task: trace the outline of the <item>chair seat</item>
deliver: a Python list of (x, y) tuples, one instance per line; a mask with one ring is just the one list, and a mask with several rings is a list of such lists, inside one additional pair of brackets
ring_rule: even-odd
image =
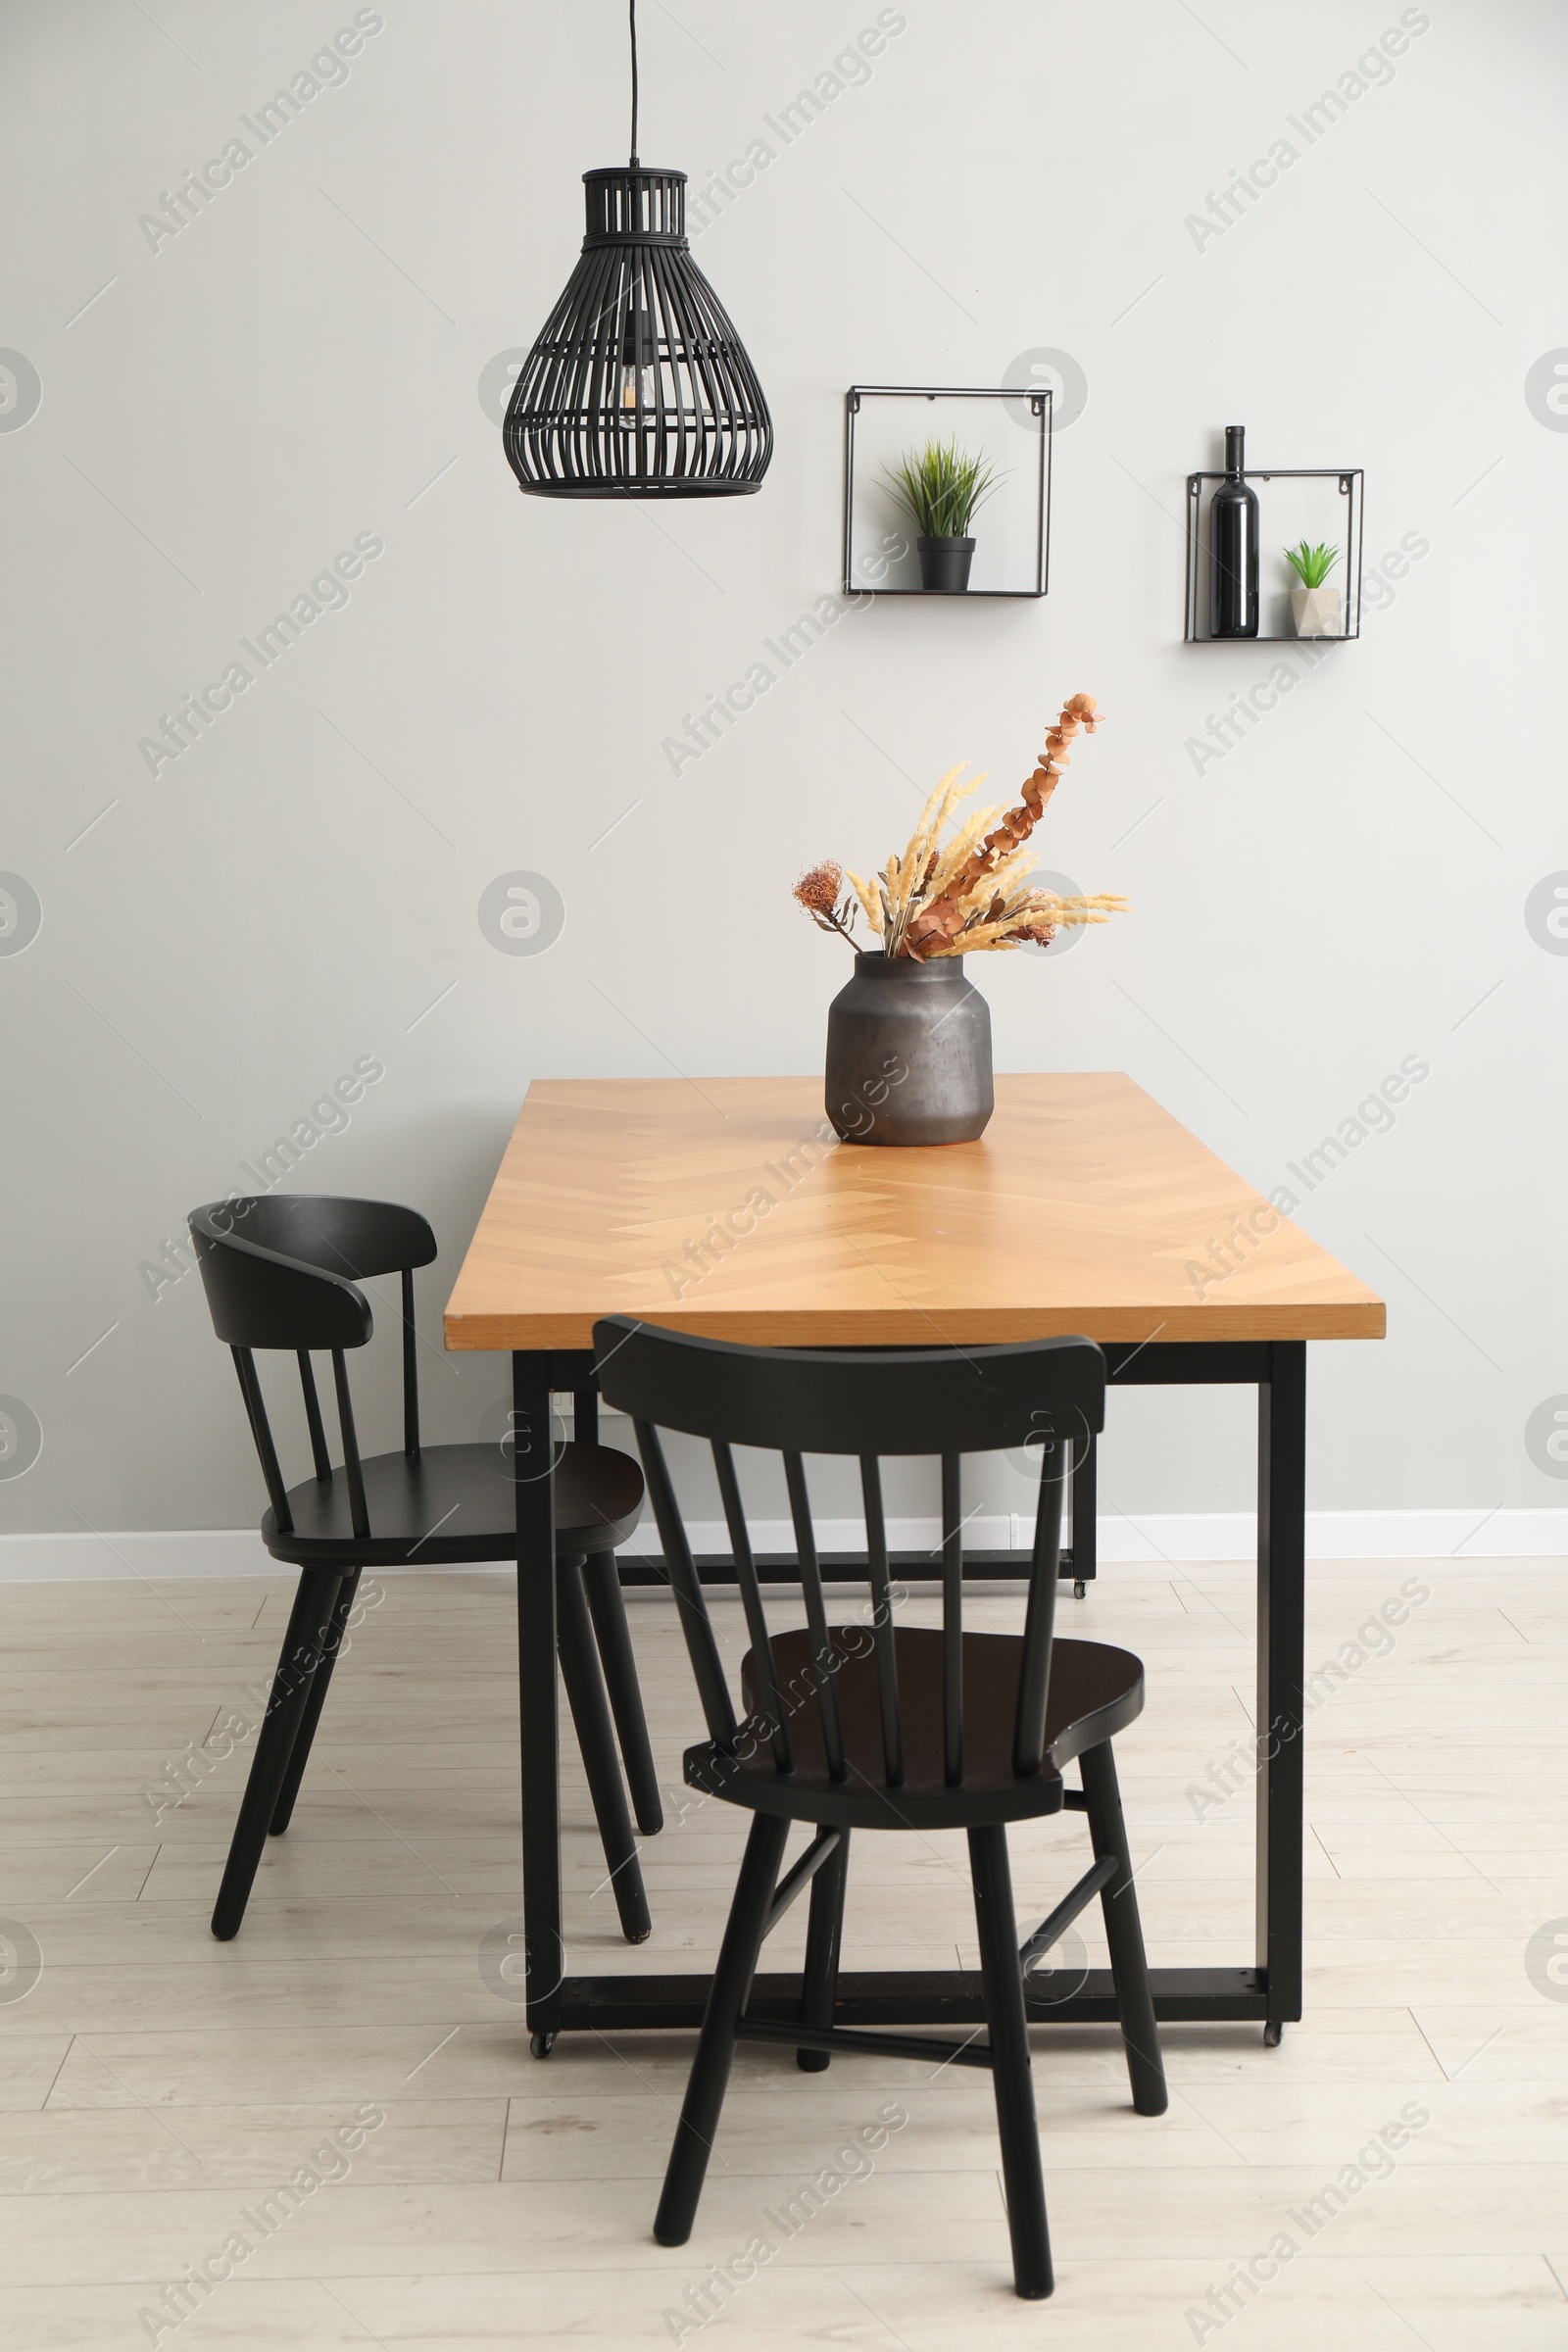
[(735, 1756), (708, 1742), (686, 1752), (687, 1783), (756, 1811), (852, 1828), (974, 1827), (1047, 1815), (1062, 1809), (1061, 1766), (1119, 1732), (1143, 1710), (1143, 1665), (1137, 1656), (1111, 1644), (1060, 1639), (1053, 1646), (1044, 1770), (1023, 1781), (1012, 1773), (1012, 1740), (1023, 1642), (1018, 1636), (970, 1633), (962, 1637), (964, 1779), (953, 1788), (945, 1783), (943, 1745), (943, 1634), (935, 1629), (898, 1628), (895, 1639), (905, 1769), (902, 1785), (886, 1787), (878, 1679), (871, 1630), (863, 1626), (830, 1630), (849, 1778), (834, 1782), (826, 1765), (809, 1633), (805, 1627), (774, 1636), (772, 1646), (795, 1769), (786, 1776), (776, 1771), (770, 1740), (760, 1726), (762, 1687), (753, 1651), (743, 1661), (742, 1683), (750, 1723)]
[[(280, 1535), (270, 1508), (261, 1521), (262, 1538), (272, 1557), (301, 1566), (394, 1565), (411, 1561), (423, 1566), (499, 1561), (516, 1557), (516, 1484), (499, 1445), (426, 1446), (415, 1460), (400, 1452), (367, 1458), (362, 1464), (370, 1534), (368, 1540), (353, 1533), (348, 1484), (340, 1467), (330, 1483), (310, 1479), (288, 1492), (293, 1532)], [(642, 1470), (633, 1458), (612, 1447), (566, 1443), (554, 1467), (557, 1556), (569, 1557), (612, 1550), (626, 1540), (640, 1520), (644, 1492)]]

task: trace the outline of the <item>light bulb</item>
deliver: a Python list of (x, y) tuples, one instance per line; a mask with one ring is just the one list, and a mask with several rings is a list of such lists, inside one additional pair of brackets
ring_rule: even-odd
[(620, 407), (623, 413), (653, 408), (655, 404), (655, 365), (657, 358), (657, 345), (649, 313), (641, 301), (636, 301), (627, 318), (620, 344)]

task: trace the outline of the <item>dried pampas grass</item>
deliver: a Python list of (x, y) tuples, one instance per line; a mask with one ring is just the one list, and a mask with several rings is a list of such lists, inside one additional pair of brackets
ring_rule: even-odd
[[(819, 925), (849, 939), (858, 910), (888, 956), (923, 961), (974, 952), (1048, 944), (1061, 928), (1102, 922), (1128, 906), (1117, 894), (1066, 897), (1025, 885), (1035, 861), (1026, 845), (1068, 762), (1068, 747), (1080, 733), (1093, 734), (1102, 720), (1093, 697), (1080, 692), (1063, 704), (1015, 808), (986, 808), (965, 816), (946, 844), (941, 837), (965, 799), (985, 781), (984, 775), (962, 782), (962, 763), (939, 780), (906, 850), (869, 880), (829, 860), (803, 875), (794, 894)], [(839, 899), (846, 878), (851, 892)]]

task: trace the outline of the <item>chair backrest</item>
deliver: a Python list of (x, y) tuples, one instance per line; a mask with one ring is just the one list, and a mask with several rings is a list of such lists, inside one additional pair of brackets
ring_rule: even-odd
[(370, 1535), (344, 1351), (367, 1344), (374, 1330), (371, 1309), (358, 1283), (393, 1271), (401, 1276), (405, 1451), (414, 1459), (420, 1453), (413, 1271), (438, 1255), (433, 1233), (421, 1214), (398, 1204), (326, 1197), (235, 1197), (192, 1210), (188, 1220), (215, 1331), (230, 1348), (278, 1531), (290, 1533), (293, 1520), (254, 1360), (255, 1350), (288, 1350), (296, 1353), (317, 1478), (330, 1483), (333, 1473), (311, 1358), (313, 1348), (330, 1351), (355, 1535)]
[(858, 1351), (760, 1348), (707, 1340), (613, 1316), (596, 1323), (594, 1337), (601, 1396), (633, 1418), (653, 1505), (710, 1737), (721, 1747), (733, 1747), (740, 1731), (659, 1433), (662, 1429), (706, 1438), (711, 1446), (776, 1770), (792, 1770), (788, 1721), (732, 1454), (736, 1445), (782, 1454), (812, 1655), (823, 1750), (833, 1779), (848, 1776), (831, 1643), (804, 1462), (807, 1453), (858, 1457), (866, 1529), (865, 1573), (869, 1585), (886, 1786), (902, 1786), (905, 1756), (880, 1457), (936, 1455), (941, 1461), (944, 1779), (951, 1788), (963, 1782), (961, 1455), (1038, 1446), (1041, 1464), (1013, 1740), (1013, 1771), (1024, 1779), (1042, 1770), (1064, 1491), (1075, 1447), (1102, 1428), (1105, 1367), (1099, 1346), (1078, 1337), (967, 1348)]

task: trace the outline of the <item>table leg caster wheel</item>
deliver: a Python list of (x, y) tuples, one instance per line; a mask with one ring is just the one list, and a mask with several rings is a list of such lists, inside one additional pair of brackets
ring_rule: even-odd
[(530, 2040), (530, 2052), (535, 2059), (546, 2059), (552, 2052), (557, 2037), (555, 2031), (541, 2031), (534, 2032)]
[(1284, 2025), (1282, 2021), (1271, 2021), (1265, 2024), (1263, 2039), (1265, 2048), (1277, 2048), (1282, 2043)]
[(1073, 1590), (1073, 1598), (1081, 1600), (1086, 1596), (1086, 1582), (1081, 1579), (1074, 1581)]

